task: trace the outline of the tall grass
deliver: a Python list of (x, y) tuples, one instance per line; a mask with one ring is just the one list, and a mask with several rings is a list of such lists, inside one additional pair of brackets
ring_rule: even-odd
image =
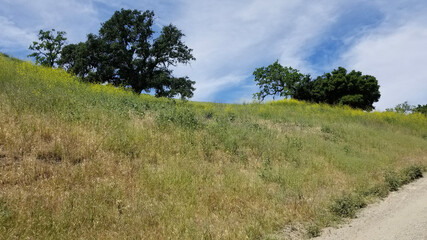
[(406, 172), (412, 166), (427, 166), (427, 118), (420, 114), (403, 115), (395, 113), (365, 112), (353, 109), (285, 100), (261, 104), (249, 104), (241, 105), (185, 102), (134, 94), (126, 89), (83, 83), (61, 70), (34, 66), (30, 63), (0, 56), (0, 238), (9, 239), (39, 238), (44, 239), (136, 239), (202, 239), (285, 238), (291, 229), (304, 232), (307, 226), (310, 232), (332, 224), (339, 218), (333, 209), (348, 205), (354, 195), (365, 200), (383, 196), (377, 192), (388, 192), (387, 172)]

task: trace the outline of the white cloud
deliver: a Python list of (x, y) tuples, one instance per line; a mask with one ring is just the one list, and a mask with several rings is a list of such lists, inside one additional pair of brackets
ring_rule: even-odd
[(199, 84), (194, 94), (198, 96), (197, 100), (200, 101), (209, 101), (213, 96), (216, 92), (232, 87), (236, 87), (242, 80), (243, 79), (247, 78), (247, 76), (241, 75), (237, 75), (229, 74), (231, 75), (226, 75), (218, 78), (216, 77), (213, 79), (207, 79), (203, 84)]
[(32, 42), (35, 39), (31, 31), (27, 29), (23, 29), (16, 26), (13, 22), (8, 19), (4, 17), (0, 16), (0, 32), (2, 33), (2, 37), (0, 39), (0, 47), (5, 49), (16, 48), (26, 47), (27, 48)]
[[(359, 40), (348, 52), (343, 55), (342, 60), (348, 68), (360, 70), (365, 74), (374, 75), (379, 80), (381, 96), (380, 101), (375, 105), (380, 111), (394, 106), (407, 100), (411, 104), (427, 104), (427, 70), (426, 66), (427, 60), (427, 22), (424, 16), (418, 17), (412, 15), (411, 18), (398, 18), (400, 21), (393, 20), (392, 24), (386, 22), (377, 29)], [(395, 17), (399, 16), (394, 12)]]
[[(67, 36), (70, 42), (81, 41), (85, 38), (86, 34), (90, 33), (94, 29), (99, 28), (100, 22), (98, 14), (91, 1), (68, 1), (46, 0), (35, 1), (17, 0), (0, 0), (0, 5), (3, 7), (0, 10), (0, 16), (9, 20), (13, 24), (15, 31), (22, 31), (32, 35), (32, 40), (37, 39), (37, 35), (40, 29), (54, 29), (68, 32)], [(11, 32), (13, 32), (12, 29), (6, 29), (8, 32), (1, 32), (6, 36)], [(25, 46), (27, 49), (31, 42), (26, 42)], [(16, 40), (20, 41), (17, 37)]]
[(194, 100), (205, 99), (217, 92), (222, 91), (222, 87), (215, 88), (215, 81), (222, 82), (230, 76), (239, 83), (243, 83), (248, 77), (235, 78), (239, 76), (250, 76), (255, 68), (270, 64), (278, 59), (285, 65), (291, 65), (305, 71), (311, 71), (310, 67), (304, 59), (314, 45), (318, 35), (334, 21), (333, 12), (340, 6), (334, 1), (284, 1), (278, 0), (266, 2), (262, 0), (244, 1), (197, 1), (185, 0), (183, 2), (181, 14), (174, 23), (187, 35), (186, 41), (189, 46), (194, 49), (194, 54), (197, 59), (190, 68), (180, 69), (176, 72), (187, 74), (197, 82)]
[(304, 73), (309, 73), (314, 75), (318, 74), (312, 69), (312, 64), (305, 59), (314, 51), (314, 48), (324, 32), (335, 22), (338, 16), (334, 13), (338, 10), (340, 5), (329, 1), (329, 5), (324, 2), (320, 2), (317, 4), (305, 4), (305, 8), (303, 14), (298, 14), (293, 20), (292, 28), (286, 37), (282, 39), (281, 54), (280, 62), (284, 65), (293, 67), (300, 70)]

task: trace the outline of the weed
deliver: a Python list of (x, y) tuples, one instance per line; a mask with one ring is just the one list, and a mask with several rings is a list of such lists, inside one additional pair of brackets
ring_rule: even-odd
[(396, 173), (395, 171), (387, 171), (384, 175), (384, 179), (390, 191), (397, 191), (401, 186), (409, 183), (419, 178), (423, 177), (423, 173), (422, 175), (423, 170), (421, 166), (416, 165), (412, 165), (408, 167), (407, 167), (400, 171), (400, 173)]
[(5, 223), (7, 223), (11, 222), (12, 218), (12, 214), (13, 215), (11, 211), (7, 205), (6, 202), (1, 199), (0, 200), (0, 222), (2, 226), (7, 224)]
[(365, 190), (364, 190), (362, 194), (365, 196), (372, 196), (380, 198), (384, 198), (384, 197), (388, 196), (390, 190), (388, 185), (384, 184), (378, 184), (376, 185), (371, 187)]
[(307, 230), (307, 234), (309, 238), (312, 238), (320, 236), (321, 232), (321, 228), (319, 226), (315, 224), (312, 224), (308, 226), (306, 232)]
[(270, 158), (267, 157), (262, 163), (263, 166), (259, 174), (260, 177), (268, 181), (268, 180), (272, 178), (272, 169), (271, 162)]
[(422, 168), (419, 166), (413, 165), (403, 169), (402, 174), (402, 184), (406, 184), (411, 182), (415, 180), (423, 177)]
[(211, 111), (209, 111), (205, 113), (206, 120), (207, 119), (212, 119), (214, 115), (215, 114)]
[(324, 133), (333, 133), (333, 131), (331, 127), (327, 126), (322, 126), (321, 131)]
[(172, 123), (181, 127), (187, 128), (194, 129), (198, 127), (198, 121), (196, 118), (195, 112), (191, 108), (185, 107), (171, 107), (166, 109), (165, 109), (159, 113), (158, 118), (159, 123), (165, 125), (169, 123)]
[(396, 191), (402, 186), (402, 182), (400, 177), (396, 172), (392, 171), (387, 171), (384, 175), (384, 179), (390, 191)]
[[(126, 237), (136, 239), (143, 237), (149, 239), (222, 239), (269, 238), (289, 226), (310, 222), (317, 223), (288, 233), (317, 235), (321, 228), (342, 216), (352, 216), (364, 203), (364, 198), (384, 197), (390, 189), (417, 178), (427, 163), (426, 154), (427, 118), (419, 114), (404, 115), (392, 113), (368, 112), (347, 108), (289, 100), (244, 105), (188, 102), (135, 94), (125, 89), (107, 85), (84, 83), (62, 70), (35, 66), (30, 63), (0, 56), (0, 195), (0, 237), (7, 239), (68, 239), (89, 238), (102, 239)], [(334, 200), (337, 192), (347, 192), (345, 196)], [(361, 189), (369, 181), (371, 188)], [(381, 175), (388, 168), (392, 173)], [(408, 157), (412, 165), (421, 167), (410, 167)]]
[(346, 217), (351, 218), (355, 217), (356, 211), (366, 206), (366, 204), (364, 200), (361, 196), (353, 194), (349, 194), (338, 198), (334, 200), (333, 204), (330, 206), (330, 210), (336, 215), (342, 217)]
[(45, 161), (52, 163), (58, 163), (62, 161), (63, 157), (63, 150), (61, 145), (57, 143), (55, 143), (51, 149), (46, 149), (39, 152), (38, 151), (37, 158), (37, 159)]

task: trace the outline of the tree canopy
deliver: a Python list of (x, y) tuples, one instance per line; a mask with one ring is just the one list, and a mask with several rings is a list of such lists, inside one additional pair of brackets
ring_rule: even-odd
[(295, 95), (297, 85), (301, 83), (306, 79), (310, 77), (309, 75), (303, 75), (297, 70), (290, 67), (284, 67), (277, 61), (272, 64), (266, 67), (257, 68), (253, 73), (255, 80), (261, 91), (254, 94), (254, 98), (263, 101), (268, 95), (275, 96), (287, 97)]
[(418, 106), (414, 107), (413, 110), (414, 112), (421, 113), (427, 115), (427, 104), (423, 105), (418, 104)]
[(386, 111), (395, 112), (404, 114), (413, 112), (415, 106), (410, 105), (407, 100), (405, 102), (398, 104), (393, 108), (387, 108)]
[[(330, 104), (339, 104), (348, 105), (354, 108), (360, 108), (366, 110), (370, 110), (374, 109), (373, 103), (378, 101), (380, 97), (379, 87), (378, 82), (375, 77), (368, 75), (364, 75), (359, 71), (354, 70), (348, 73), (346, 69), (341, 67), (330, 72), (318, 77), (314, 80), (310, 82), (309, 88), (311, 91), (311, 96), (307, 99), (300, 99), (303, 100), (307, 100), (315, 102), (322, 102)], [(295, 96), (296, 100), (300, 98), (300, 96)]]
[(85, 81), (94, 82), (108, 82), (114, 85), (131, 87), (137, 93), (154, 91), (157, 96), (171, 97), (179, 95), (183, 98), (192, 97), (194, 89), (194, 82), (187, 77), (173, 77), (171, 68), (181, 63), (186, 64), (195, 59), (190, 48), (186, 46), (182, 40), (184, 34), (175, 26), (171, 24), (163, 27), (160, 33), (156, 34), (153, 29), (154, 21), (154, 13), (150, 11), (126, 10), (121, 8), (121, 11), (116, 11), (110, 19), (102, 24), (98, 35), (89, 34), (86, 42), (65, 46), (62, 53), (60, 64), (69, 71), (74, 73)]
[(285, 97), (291, 97), (300, 100), (310, 101), (311, 102), (348, 105), (354, 108), (360, 108), (366, 110), (370, 110), (374, 109), (373, 103), (378, 101), (380, 97), (379, 86), (375, 77), (368, 75), (362, 75), (362, 73), (354, 70), (348, 73), (346, 69), (341, 67), (314, 79), (311, 79), (310, 75), (304, 75), (297, 70), (290, 67), (283, 67), (277, 61), (270, 66), (258, 68), (254, 72), (255, 80), (261, 91), (253, 95), (261, 101), (268, 95), (277, 95)]
[(398, 104), (393, 108), (387, 108), (386, 111), (388, 111), (400, 113), (404, 114), (413, 113), (419, 113), (427, 115), (427, 104), (423, 105), (418, 104), (418, 106), (412, 105), (409, 104), (408, 101), (405, 101), (405, 102)]
[(40, 42), (35, 41), (30, 45), (29, 49), (35, 51), (27, 57), (34, 57), (37, 63), (45, 66), (52, 67), (58, 63), (63, 45), (64, 45), (66, 40), (65, 35), (66, 33), (62, 31), (57, 31), (57, 33), (55, 29), (44, 31), (40, 29), (38, 36)]

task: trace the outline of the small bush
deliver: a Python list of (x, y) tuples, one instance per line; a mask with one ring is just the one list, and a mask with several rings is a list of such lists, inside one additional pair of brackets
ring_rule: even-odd
[(307, 227), (307, 234), (309, 238), (312, 238), (320, 236), (321, 232), (321, 230), (319, 226), (314, 224), (312, 224)]
[(331, 127), (327, 126), (322, 126), (321, 131), (321, 132), (326, 133), (333, 133), (333, 131)]
[(159, 112), (158, 119), (159, 123), (164, 124), (172, 123), (179, 126), (186, 128), (194, 129), (198, 127), (199, 123), (196, 117), (196, 115), (193, 109), (186, 107), (171, 107), (173, 108), (165, 109)]
[(407, 184), (419, 178), (422, 178), (423, 176), (422, 171), (422, 167), (413, 165), (409, 167), (404, 169), (402, 172), (401, 176), (402, 180), (401, 179), (402, 184)]
[(331, 212), (332, 212), (336, 215), (342, 217), (347, 217), (351, 218), (355, 217), (356, 212), (357, 210), (366, 206), (366, 204), (363, 198), (357, 195), (345, 195), (345, 196), (335, 199), (333, 203), (330, 208)]
[(378, 184), (380, 185), (376, 185), (364, 191), (363, 194), (365, 196), (373, 196), (377, 197), (382, 198), (386, 197), (389, 193), (389, 189), (388, 185), (382, 184)]
[(0, 226), (4, 226), (5, 227), (12, 221), (13, 215), (13, 214), (8, 207), (6, 203), (6, 202), (1, 199), (0, 200)]
[(402, 184), (401, 180), (399, 176), (396, 172), (392, 171), (387, 171), (384, 175), (384, 179), (389, 189), (389, 191), (397, 191), (400, 187)]
[(214, 112), (212, 111), (207, 111), (205, 114), (205, 118), (208, 119), (212, 119), (214, 115)]
[(389, 191), (397, 191), (401, 186), (409, 183), (419, 178), (423, 177), (422, 171), (423, 171), (422, 167), (414, 165), (412, 165), (402, 170), (399, 174), (393, 171), (389, 171), (384, 174), (385, 183), (386, 183), (389, 189)]

